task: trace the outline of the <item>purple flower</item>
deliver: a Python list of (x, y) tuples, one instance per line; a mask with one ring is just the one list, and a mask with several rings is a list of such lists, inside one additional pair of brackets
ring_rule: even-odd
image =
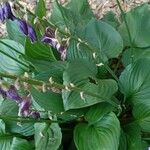
[(18, 19), (17, 21), (20, 29), (27, 37), (28, 34), (28, 28), (27, 24), (25, 20)]
[(30, 116), (32, 116), (32, 118), (36, 119), (40, 118), (40, 113), (36, 111), (34, 111), (30, 113)]
[(7, 19), (5, 18), (13, 20), (14, 18), (14, 16), (12, 12), (10, 4), (7, 2), (5, 3), (4, 3), (3, 7), (5, 19)]
[(5, 20), (3, 7), (0, 3), (0, 21), (3, 22), (4, 20), (4, 18)]
[(23, 101), (19, 104), (19, 116), (24, 116), (25, 117), (29, 116), (30, 112), (29, 107), (30, 109), (31, 103), (31, 96), (28, 96), (23, 98), (22, 97)]
[(22, 99), (19, 95), (17, 91), (17, 90), (14, 85), (11, 85), (9, 89), (8, 90), (7, 92), (6, 90), (6, 94), (7, 98), (14, 100), (18, 103), (19, 103), (23, 100)]
[(41, 40), (42, 42), (50, 44), (53, 48), (57, 49), (58, 45), (57, 47), (58, 43), (57, 39), (48, 37), (47, 36), (43, 36)]
[(37, 38), (36, 33), (32, 26), (28, 24), (27, 23), (25, 20), (17, 19), (18, 24), (21, 32), (25, 35), (29, 37), (32, 42), (33, 42), (37, 41)]
[(6, 3), (0, 5), (0, 19), (2, 23), (5, 19), (9, 19), (14, 20), (16, 17), (13, 15), (10, 4), (8, 2), (4, 2)]
[(37, 40), (37, 38), (36, 33), (32, 26), (30, 25), (28, 25), (28, 35), (32, 42), (38, 41)]
[(54, 35), (54, 31), (49, 28), (47, 28), (46, 31), (45, 35), (42, 37), (41, 41), (50, 45), (54, 48), (58, 50), (57, 51), (61, 54), (61, 59), (64, 60), (66, 59), (66, 49), (64, 45), (61, 45), (55, 37)]
[(66, 49), (62, 44), (61, 46), (57, 39), (48, 37), (47, 36), (43, 36), (41, 40), (42, 42), (47, 43), (53, 47), (53, 48), (57, 49), (57, 50), (61, 55), (61, 59), (64, 60), (66, 59)]

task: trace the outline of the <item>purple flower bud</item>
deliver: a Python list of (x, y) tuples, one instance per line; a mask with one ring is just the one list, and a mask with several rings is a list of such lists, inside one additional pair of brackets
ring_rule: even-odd
[(28, 35), (32, 42), (38, 41), (37, 40), (37, 38), (36, 33), (32, 26), (28, 25)]
[(28, 26), (25, 20), (18, 19), (17, 21), (20, 29), (22, 33), (23, 32), (27, 37), (28, 33)]
[(19, 103), (23, 100), (22, 99), (19, 95), (17, 91), (17, 90), (14, 85), (11, 85), (7, 92), (6, 93), (7, 98), (9, 98), (16, 101), (18, 103)]
[(12, 12), (10, 4), (7, 2), (5, 2), (2, 7), (3, 11), (3, 14), (5, 19), (9, 19), (14, 20), (15, 17)]
[(19, 114), (17, 115), (21, 116), (24, 116), (25, 117), (29, 116), (30, 112), (29, 109), (31, 105), (31, 96), (26, 96), (28, 97), (24, 97), (23, 100), (19, 105)]
[(36, 119), (40, 118), (40, 113), (36, 111), (34, 111), (30, 113), (30, 116), (32, 116), (32, 118)]
[(30, 38), (31, 41), (33, 42), (37, 41), (37, 38), (36, 33), (32, 26), (28, 24), (27, 23), (25, 20), (17, 19), (18, 24), (22, 33)]
[(43, 36), (41, 40), (42, 42), (50, 44), (53, 48), (58, 48), (56, 47), (58, 43), (58, 42), (55, 38), (51, 38), (46, 36)]
[(5, 18), (4, 15), (4, 11), (2, 5), (0, 3), (0, 21), (3, 22)]

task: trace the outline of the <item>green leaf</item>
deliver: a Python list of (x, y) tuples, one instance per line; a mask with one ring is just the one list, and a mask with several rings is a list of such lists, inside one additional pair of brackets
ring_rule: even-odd
[(30, 58), (30, 59), (34, 59), (39, 61), (43, 60), (41, 61), (47, 61), (51, 62), (56, 60), (55, 56), (54, 56), (52, 51), (50, 47), (47, 45), (43, 43), (38, 41), (34, 43), (31, 43), (29, 39), (27, 39), (25, 45), (25, 52), (26, 56)]
[(0, 150), (9, 150), (11, 148), (11, 144), (12, 136), (6, 135), (5, 129), (5, 125), (3, 121), (1, 119), (0, 122)]
[(91, 9), (90, 8), (89, 4), (87, 0), (83, 0), (77, 1), (79, 0), (73, 0), (71, 1), (70, 2), (66, 7), (70, 10), (71, 10), (71, 11), (73, 15), (74, 23), (76, 27), (77, 28), (85, 26), (92, 17), (94, 17), (94, 16)]
[(113, 27), (106, 23), (102, 21), (94, 19), (91, 19), (91, 20), (82, 31), (79, 31), (78, 36), (85, 41), (96, 50), (97, 57), (99, 58), (103, 58), (103, 60), (106, 60), (110, 58), (114, 58), (118, 56), (122, 51), (123, 47), (123, 43), (122, 39), (120, 35)]
[[(139, 6), (133, 9), (127, 13), (126, 14), (126, 18), (129, 29), (130, 32), (133, 45), (137, 47), (145, 47), (150, 45), (150, 37), (149, 39), (150, 32), (149, 27), (150, 29), (150, 8), (149, 4), (145, 4), (140, 6)], [(124, 21), (121, 25), (119, 30), (123, 38), (125, 47), (130, 45), (129, 40), (129, 38), (125, 24), (125, 22)]]
[(8, 36), (10, 39), (15, 41), (23, 45), (24, 47), (26, 37), (25, 36), (20, 30), (18, 24), (16, 20), (12, 21), (11, 20), (7, 20), (6, 24)]
[[(21, 126), (18, 125), (17, 122), (7, 121), (5, 121), (6, 126), (6, 130), (13, 133), (17, 133), (21, 134), (25, 136), (29, 136), (34, 134), (34, 130), (33, 123), (21, 123)], [(0, 113), (1, 115), (16, 116), (18, 115), (18, 107), (16, 103), (14, 101), (10, 100), (5, 100), (5, 102), (4, 100), (0, 106)]]
[(116, 30), (118, 28), (119, 24), (119, 22), (117, 18), (115, 13), (112, 11), (107, 12), (103, 17), (102, 20), (103, 21), (109, 24), (115, 28)]
[(93, 53), (88, 47), (83, 44), (77, 45), (79, 44), (78, 42), (74, 40), (70, 40), (69, 47), (68, 45), (67, 52), (67, 60), (73, 60), (78, 58), (87, 59), (90, 61), (93, 61)]
[(61, 130), (58, 124), (57, 123), (53, 123), (50, 125), (43, 123), (36, 123), (35, 126), (35, 142), (36, 150), (49, 150), (49, 149), (53, 150), (57, 150), (59, 147), (60, 146), (62, 137)]
[(45, 72), (45, 71), (50, 69), (51, 67), (51, 63), (53, 62), (41, 60), (35, 59), (27, 59), (32, 63), (30, 64), (34, 64), (33, 65), (37, 71), (38, 73)]
[(40, 18), (44, 17), (45, 15), (46, 17), (46, 10), (45, 1), (43, 0), (38, 0), (37, 3), (35, 12), (36, 16), (38, 16)]
[(150, 59), (148, 58), (143, 58), (145, 59), (140, 59), (131, 65), (127, 66), (123, 73), (121, 74), (120, 79), (120, 85), (122, 93), (124, 94), (128, 103), (132, 103), (133, 105), (133, 114), (136, 120), (140, 125), (144, 131), (150, 131), (149, 122), (150, 124), (150, 103), (149, 99), (150, 95), (150, 75), (149, 77), (150, 71), (149, 67), (150, 63)]
[(62, 94), (63, 98), (63, 101), (65, 110), (81, 108), (85, 107), (90, 106), (103, 101), (110, 100), (111, 102), (111, 97), (117, 90), (117, 83), (113, 80), (111, 79), (99, 80), (95, 78), (97, 71), (96, 65), (95, 65), (91, 62), (86, 61), (82, 60), (75, 60), (77, 61), (73, 61), (68, 64), (68, 68), (65, 71), (63, 76), (64, 84), (65, 86), (69, 86), (71, 83), (80, 88), (84, 91), (99, 95), (99, 97), (86, 95), (87, 94), (83, 92), (83, 98), (81, 97), (81, 93), (77, 91), (72, 91), (64, 90)]
[(87, 1), (88, 0), (83, 0), (77, 1), (79, 0), (74, 0), (72, 1), (71, 1), (64, 7), (61, 5), (57, 3), (54, 3), (53, 5), (53, 9), (52, 14), (50, 20), (50, 21), (61, 29), (65, 29), (66, 27), (73, 33), (77, 30), (75, 29), (83, 28), (92, 17), (94, 17), (94, 16), (91, 10)]
[(44, 93), (40, 92), (34, 88), (33, 88), (31, 92), (33, 98), (35, 102), (47, 111), (52, 111), (54, 113), (59, 113), (63, 111), (64, 110), (63, 107), (63, 102), (60, 94), (52, 92), (53, 91), (48, 91)]
[(69, 30), (73, 31), (75, 27), (72, 15), (72, 12), (68, 9), (59, 4), (55, 1), (53, 4), (52, 15), (51, 13), (50, 22), (52, 22), (54, 24), (62, 30), (64, 30), (66, 28), (71, 29)]
[(63, 71), (64, 71), (66, 66), (66, 62), (60, 61), (55, 61), (57, 62), (53, 62), (49, 64), (50, 65), (48, 70), (47, 68), (47, 70), (42, 72), (43, 73), (39, 73), (36, 77), (35, 75), (35, 79), (41, 80), (46, 82), (50, 81), (49, 80), (51, 76), (53, 80), (54, 81), (58, 83), (62, 83), (63, 81), (62, 82)]
[[(16, 74), (20, 74), (24, 73), (25, 69), (24, 71), (25, 67), (11, 58), (1, 53), (0, 54), (0, 70), (2, 71), (11, 73)], [(19, 54), (13, 50), (9, 47), (1, 43), (0, 44), (0, 51), (2, 51), (6, 53), (12, 57), (20, 61), (23, 61), (19, 58), (20, 56), (20, 54)], [(12, 47), (16, 49), (16, 51), (18, 51), (22, 53), (24, 53), (24, 47), (20, 44), (14, 41), (6, 39), (5, 39), (1, 40), (1, 41)]]
[(94, 124), (90, 125), (85, 123), (81, 123), (76, 126), (74, 132), (74, 139), (76, 146), (78, 150), (118, 150), (119, 143), (120, 129), (119, 121), (118, 120), (114, 113), (107, 113), (109, 114), (105, 114), (99, 121)]
[(123, 130), (121, 129), (120, 139), (119, 143), (119, 147), (118, 150), (127, 150), (127, 141), (126, 136)]
[(16, 116), (18, 112), (18, 107), (15, 101), (11, 100), (5, 100), (1, 103), (0, 108), (0, 114), (5, 115), (7, 115)]
[(97, 122), (103, 118), (105, 114), (109, 114), (108, 113), (113, 111), (114, 108), (109, 104), (104, 102), (103, 103), (97, 104), (91, 107), (88, 112), (87, 112), (85, 116), (86, 120), (88, 120), (89, 123), (92, 124)]
[(126, 137), (127, 143), (127, 150), (138, 150), (136, 149), (140, 150), (143, 150), (142, 147), (141, 133), (140, 128), (137, 124), (128, 124), (130, 125), (126, 125), (124, 128), (124, 133)]
[(29, 142), (27, 140), (19, 138), (14, 137), (11, 145), (11, 149), (9, 150), (33, 150), (33, 148)]
[(132, 63), (132, 60), (134, 62), (139, 59), (144, 58), (150, 58), (150, 48), (145, 49), (135, 48), (130, 49), (132, 48), (127, 49), (125, 52), (124, 50), (122, 61), (124, 65), (125, 66), (126, 66)]

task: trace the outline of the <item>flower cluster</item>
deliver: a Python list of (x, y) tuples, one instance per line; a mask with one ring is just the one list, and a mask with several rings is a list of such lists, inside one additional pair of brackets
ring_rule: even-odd
[(32, 26), (28, 24), (27, 23), (26, 21), (18, 18), (13, 15), (10, 4), (7, 2), (3, 3), (5, 4), (0, 4), (0, 21), (3, 22), (5, 21), (3, 20), (9, 19), (13, 21), (17, 21), (18, 24), (21, 32), (25, 35), (29, 37), (33, 43), (34, 42), (37, 41), (37, 37), (35, 32)]
[(0, 18), (1, 22), (4, 22), (5, 19), (9, 19), (14, 20), (15, 18), (15, 17), (12, 12), (11, 9), (10, 4), (7, 2), (3, 4), (0, 4)]
[(47, 28), (45, 34), (42, 38), (41, 41), (45, 43), (47, 43), (53, 47), (53, 48), (57, 49), (57, 50), (61, 55), (61, 59), (64, 60), (66, 59), (66, 47), (63, 45), (61, 45), (55, 36), (55, 31), (50, 28)]
[(13, 100), (18, 104), (19, 108), (19, 112), (18, 114), (19, 116), (30, 117), (30, 116), (36, 119), (40, 118), (40, 116), (39, 112), (34, 111), (30, 111), (30, 107), (32, 103), (31, 102), (31, 97), (30, 95), (25, 97), (21, 97), (18, 93), (18, 92), (15, 86), (14, 85), (10, 85), (8, 89), (7, 88), (3, 88), (1, 84), (0, 89), (0, 95), (1, 95), (5, 98), (7, 98)]
[[(37, 36), (35, 31), (32, 26), (28, 24), (25, 20), (21, 19), (18, 18), (13, 15), (10, 4), (8, 2), (4, 2), (6, 3), (0, 4), (0, 21), (3, 22), (4, 22), (5, 19), (11, 19), (12, 21), (16, 21), (20, 29), (20, 30), (24, 35), (29, 37), (32, 43), (36, 41), (37, 41)], [(67, 59), (66, 58), (66, 46), (63, 45), (59, 43), (59, 42), (55, 36), (55, 32), (52, 29), (48, 28), (47, 28), (44, 36), (42, 37), (41, 42), (47, 43), (54, 48), (60, 53), (62, 61), (63, 60)]]

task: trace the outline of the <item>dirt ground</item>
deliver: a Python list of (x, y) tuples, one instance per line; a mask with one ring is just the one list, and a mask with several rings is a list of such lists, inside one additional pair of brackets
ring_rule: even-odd
[[(95, 15), (100, 18), (108, 11), (112, 10), (113, 11), (117, 14), (121, 13), (120, 12), (117, 5), (116, 4), (116, 0), (89, 0), (89, 3)], [(121, 3), (124, 10), (127, 11), (134, 7), (136, 7), (136, 6), (141, 4), (145, 2), (149, 2), (150, 0), (119, 0), (123, 3)], [(36, 4), (37, 0), (20, 0), (20, 3), (24, 5), (26, 7), (31, 10), (34, 10), (34, 8)], [(5, 30), (5, 25), (1, 23), (0, 24), (0, 37), (2, 37), (6, 35), (7, 34)], [(46, 2), (46, 4), (47, 10), (51, 10), (51, 8), (53, 0), (45, 0)], [(59, 0), (64, 4), (67, 1), (65, 0)]]

